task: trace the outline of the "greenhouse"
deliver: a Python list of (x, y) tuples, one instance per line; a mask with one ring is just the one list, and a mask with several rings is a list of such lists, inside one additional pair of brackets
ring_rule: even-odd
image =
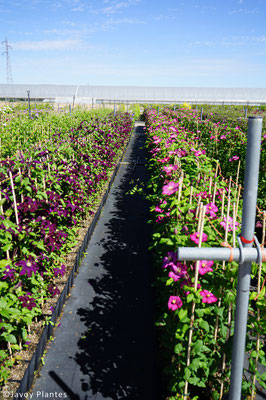
[(5, 100), (22, 100), (28, 98), (28, 94), (32, 99), (44, 101), (52, 101), (56, 103), (72, 103), (74, 98), (76, 103), (101, 103), (113, 101), (117, 102), (126, 103), (138, 102), (139, 103), (180, 103), (187, 102), (197, 104), (239, 104), (260, 105), (266, 103), (266, 88), (214, 88), (192, 87), (159, 87), (125, 86), (107, 86), (73, 85), (52, 85), (42, 84), (38, 85), (26, 84), (0, 84), (0, 99)]

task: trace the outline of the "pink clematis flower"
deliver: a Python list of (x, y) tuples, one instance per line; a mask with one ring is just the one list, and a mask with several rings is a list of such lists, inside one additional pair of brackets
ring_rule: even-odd
[(162, 213), (164, 212), (160, 207), (159, 205), (156, 205), (155, 210), (155, 212)]
[(174, 194), (177, 190), (178, 192), (179, 184), (172, 181), (170, 182), (166, 185), (164, 185), (162, 189), (162, 193), (165, 195), (169, 195), (167, 196)]
[(206, 214), (209, 215), (210, 215), (210, 217), (214, 219), (217, 218), (216, 214), (214, 213), (218, 211), (218, 207), (212, 202), (206, 205)]
[(167, 268), (177, 264), (177, 253), (172, 251), (168, 252), (166, 257), (163, 258), (163, 261), (162, 268)]
[(168, 276), (174, 280), (175, 282), (178, 281), (186, 275), (187, 271), (187, 266), (181, 263), (182, 262), (177, 262), (176, 264), (172, 263), (170, 266), (171, 271), (169, 272)]
[(235, 161), (239, 159), (239, 157), (238, 156), (234, 156), (230, 158), (229, 157), (229, 162)]
[(175, 127), (173, 126), (171, 126), (168, 128), (174, 132), (178, 132), (178, 129)]
[(201, 291), (200, 294), (203, 298), (202, 297), (202, 302), (205, 303), (210, 304), (216, 302), (218, 300), (217, 297), (212, 294), (212, 293), (205, 289), (206, 290)]
[(167, 176), (170, 176), (172, 173), (173, 172), (177, 170), (178, 168), (178, 166), (176, 165), (170, 165), (163, 167), (163, 170), (166, 172)]
[[(228, 221), (228, 232), (233, 231), (233, 218), (229, 216)], [(226, 227), (227, 217), (224, 217), (223, 221), (221, 222), (220, 223), (221, 227), (222, 225), (225, 230), (226, 230)], [(235, 222), (235, 227), (236, 229), (238, 225), (239, 227), (239, 223), (237, 222)]]
[(157, 145), (158, 144), (162, 141), (162, 138), (161, 138), (157, 136), (153, 136), (153, 143)]
[(214, 263), (213, 261), (212, 261), (203, 260), (199, 261), (199, 268), (198, 268), (200, 276), (201, 275), (203, 275), (209, 272), (211, 272), (214, 270), (210, 267), (212, 267)]
[(170, 296), (169, 298), (168, 305), (168, 309), (174, 311), (182, 307), (183, 304), (181, 298), (178, 296)]
[[(196, 232), (190, 235), (190, 238), (195, 244), (199, 244), (200, 233), (198, 232)], [(208, 237), (208, 235), (203, 232), (202, 237), (202, 242), (206, 242)]]

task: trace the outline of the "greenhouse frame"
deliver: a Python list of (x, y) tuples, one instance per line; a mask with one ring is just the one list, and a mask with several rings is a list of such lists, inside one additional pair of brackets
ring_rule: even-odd
[(115, 102), (120, 103), (180, 103), (187, 102), (195, 104), (230, 104), (261, 105), (266, 104), (266, 88), (216, 88), (194, 87), (155, 87), (133, 86), (112, 86), (68, 85), (28, 84), (0, 84), (0, 100), (26, 100), (29, 95), (31, 99), (59, 103), (71, 103), (75, 100), (75, 103), (94, 104)]

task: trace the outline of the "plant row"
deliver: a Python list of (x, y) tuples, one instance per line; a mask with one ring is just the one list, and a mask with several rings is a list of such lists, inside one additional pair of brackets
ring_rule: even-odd
[[(238, 184), (232, 180), (225, 181), (219, 173), (220, 163), (209, 156), (199, 128), (195, 129), (194, 116), (183, 110), (162, 112), (158, 116), (156, 110), (147, 110), (146, 117), (147, 148), (149, 153), (150, 182), (148, 186), (153, 228), (153, 238), (151, 248), (154, 254), (156, 273), (155, 287), (157, 316), (156, 321), (161, 368), (163, 372), (163, 384), (166, 394), (173, 399), (222, 399), (229, 389), (232, 341), (234, 330), (234, 320), (237, 272), (238, 266), (237, 262), (224, 263), (202, 260), (195, 262), (177, 261), (177, 247), (213, 247), (222, 245), (236, 247), (236, 236), (241, 230), (241, 213), (242, 201)], [(257, 292), (252, 293), (248, 323), (247, 348), (249, 355), (249, 371), (251, 378), (243, 377), (243, 392), (246, 399), (254, 391), (256, 382), (265, 387), (265, 373), (260, 375), (257, 369), (259, 363), (265, 364), (265, 354), (259, 338), (265, 329), (265, 320), (260, 319), (260, 312), (265, 306), (265, 289), (262, 285), (262, 269), (266, 264), (260, 266)], [(229, 158), (232, 146), (223, 146), (223, 158)], [(252, 277), (257, 276), (258, 265), (252, 265)]]
[[(45, 321), (43, 310), (48, 300), (59, 295), (58, 278), (63, 278), (67, 271), (65, 259), (77, 242), (77, 232), (82, 222), (94, 213), (96, 203), (126, 145), (132, 130), (132, 119), (130, 115), (120, 113), (114, 114), (105, 112), (93, 114), (83, 113), (73, 118), (73, 125), (68, 124), (60, 129), (60, 122), (63, 116), (58, 116), (55, 129), (35, 131), (39, 139), (34, 145), (29, 139), (29, 148), (23, 147), (14, 155), (0, 160), (0, 277), (0, 382), (4, 384), (8, 377), (10, 367), (15, 360), (14, 351), (20, 350), (28, 346), (27, 337), (31, 331), (32, 321)], [(45, 126), (56, 120), (57, 116), (53, 115), (43, 121)], [(20, 136), (26, 144), (27, 138), (24, 133)], [(19, 132), (14, 132), (15, 136), (19, 136)]]
[[(208, 113), (202, 121), (198, 110), (181, 109), (177, 114), (173, 111), (169, 110), (165, 110), (165, 114), (169, 115), (172, 118), (177, 118), (187, 129), (197, 133), (197, 137), (201, 140), (208, 156), (219, 161), (221, 168), (221, 174), (228, 179), (232, 178), (235, 182), (237, 179), (243, 188), (244, 179), (245, 161), (248, 125), (247, 119), (243, 118), (236, 118), (237, 112), (236, 110), (233, 115), (224, 113)], [(266, 118), (263, 123), (261, 149), (260, 172), (259, 177), (258, 200), (258, 205), (262, 211), (266, 208), (266, 201), (265, 203), (266, 194), (265, 190), (266, 186)]]

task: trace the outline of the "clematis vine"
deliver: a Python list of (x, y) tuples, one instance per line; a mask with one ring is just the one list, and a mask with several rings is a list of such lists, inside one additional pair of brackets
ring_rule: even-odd
[(180, 297), (178, 296), (170, 296), (168, 302), (168, 309), (174, 311), (175, 311), (180, 308), (182, 307), (183, 303)]
[(163, 186), (162, 191), (163, 194), (166, 195), (170, 196), (171, 195), (178, 191), (179, 185), (179, 184), (172, 181), (167, 184)]
[(28, 309), (29, 310), (33, 310), (31, 309), (37, 306), (36, 301), (32, 296), (30, 292), (27, 292), (26, 295), (23, 296), (19, 296), (19, 300), (22, 302), (22, 306)]
[(199, 260), (199, 265), (198, 270), (200, 275), (204, 275), (209, 272), (211, 272), (214, 270), (210, 267), (212, 267), (214, 263), (213, 261), (201, 260), (200, 262)]
[(167, 176), (171, 176), (172, 173), (178, 169), (178, 167), (179, 166), (175, 165), (170, 164), (170, 165), (163, 167), (163, 169), (166, 173)]
[[(190, 235), (190, 239), (196, 244), (199, 244), (200, 234), (200, 232), (196, 232)], [(202, 237), (202, 242), (206, 242), (208, 238), (208, 235), (203, 232)]]
[(234, 156), (230, 158), (229, 157), (229, 162), (235, 161), (239, 159), (239, 156), (235, 156), (237, 155)]
[[(229, 216), (228, 219), (228, 232), (233, 231), (233, 218)], [(223, 219), (224, 220), (220, 222), (220, 224), (226, 231), (227, 217), (224, 217)], [(235, 222), (235, 229), (240, 225), (236, 220)]]
[(218, 210), (218, 207), (212, 202), (206, 205), (206, 215), (208, 215), (213, 219), (217, 218), (217, 215), (215, 214)]
[(202, 297), (202, 302), (205, 303), (209, 304), (214, 303), (218, 300), (218, 298), (212, 294), (212, 293), (205, 289), (201, 291), (200, 294)]

